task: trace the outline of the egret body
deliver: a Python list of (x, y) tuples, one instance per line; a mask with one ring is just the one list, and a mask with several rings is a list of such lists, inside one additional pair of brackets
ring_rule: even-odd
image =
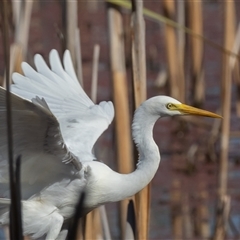
[[(92, 152), (93, 145), (102, 133), (111, 123), (114, 116), (114, 110), (112, 102), (102, 102), (97, 106), (90, 100), (79, 84), (74, 71), (69, 51), (64, 52), (63, 67), (56, 50), (52, 50), (50, 54), (51, 70), (40, 55), (35, 56), (36, 71), (26, 63), (21, 64), (25, 77), (14, 72), (11, 98), (12, 102), (14, 155), (22, 155), (21, 175), (23, 222), (24, 234), (36, 238), (44, 236), (48, 239), (55, 239), (59, 236), (64, 221), (72, 216), (81, 191), (86, 190), (86, 199), (84, 207), (86, 213), (99, 206), (111, 202), (115, 202), (132, 196), (145, 187), (153, 178), (159, 166), (160, 158), (158, 147), (154, 141), (152, 135), (154, 124), (160, 117), (191, 114), (213, 117), (220, 117), (219, 115), (185, 105), (170, 97), (164, 96), (153, 97), (144, 102), (135, 112), (132, 127), (133, 140), (137, 146), (139, 154), (139, 160), (135, 171), (128, 174), (119, 174), (103, 163), (96, 160)], [(0, 87), (0, 219), (0, 224), (9, 224), (8, 209), (10, 203), (8, 185), (7, 136), (5, 124), (6, 120), (6, 103), (5, 90)]]

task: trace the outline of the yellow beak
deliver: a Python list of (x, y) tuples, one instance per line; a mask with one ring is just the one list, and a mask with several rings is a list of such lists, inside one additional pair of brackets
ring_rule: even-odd
[(176, 110), (177, 110), (184, 114), (192, 115), (196, 115), (208, 117), (215, 118), (221, 118), (223, 117), (219, 115), (208, 111), (196, 108), (188, 105), (182, 104), (175, 104), (176, 108)]

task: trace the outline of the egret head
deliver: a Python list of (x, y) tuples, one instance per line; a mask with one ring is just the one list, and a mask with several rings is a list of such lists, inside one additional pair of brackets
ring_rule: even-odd
[(153, 111), (157, 111), (157, 114), (161, 116), (162, 117), (167, 116), (186, 115), (195, 115), (208, 117), (217, 118), (222, 118), (221, 116), (211, 112), (200, 109), (184, 104), (183, 104), (177, 100), (171, 97), (165, 96), (158, 96), (150, 99), (149, 99), (151, 102), (150, 106)]

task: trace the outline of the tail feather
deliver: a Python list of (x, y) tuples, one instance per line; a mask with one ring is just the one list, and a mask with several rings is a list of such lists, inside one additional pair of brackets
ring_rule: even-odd
[(0, 198), (0, 225), (5, 223), (6, 221), (5, 217), (5, 213), (9, 211), (10, 203), (11, 205), (11, 200), (7, 198)]
[(7, 198), (0, 198), (0, 208), (3, 207), (1, 205), (4, 205), (5, 207), (10, 205), (11, 204), (11, 200)]

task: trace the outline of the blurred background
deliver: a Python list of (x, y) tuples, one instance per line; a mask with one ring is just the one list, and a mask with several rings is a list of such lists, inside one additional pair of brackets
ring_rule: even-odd
[[(33, 66), (33, 54), (40, 53), (48, 62), (48, 55), (51, 49), (57, 49), (62, 55), (64, 48), (70, 48), (78, 76), (89, 96), (95, 101), (112, 100), (118, 109), (118, 117), (97, 143), (95, 150), (97, 157), (115, 170), (128, 173), (134, 166), (134, 150), (129, 131), (117, 131), (123, 121), (129, 128), (134, 109), (145, 97), (149, 98), (156, 95), (170, 95), (185, 103), (218, 113), (223, 116), (223, 120), (216, 120), (190, 117), (161, 119), (154, 128), (154, 137), (161, 153), (160, 167), (149, 188), (145, 200), (150, 207), (145, 218), (140, 220), (139, 212), (143, 207), (136, 206), (136, 221), (143, 221), (150, 239), (240, 239), (240, 156), (239, 152), (240, 142), (240, 68), (239, 64), (240, 32), (240, 3), (236, 1), (219, 1), (215, 0), (197, 1), (172, 1), (167, 0), (157, 1), (132, 1), (133, 9), (129, 1), (93, 1), (89, 0), (73, 1), (8, 1), (9, 34), (11, 47), (11, 64), (10, 71), (21, 71), (20, 62), (25, 60)], [(127, 218), (123, 213), (127, 205), (108, 204), (106, 208), (112, 239), (119, 239), (123, 236), (121, 218)], [(0, 82), (3, 86), (5, 73), (3, 35), (3, 30), (0, 36)], [(141, 59), (143, 66), (139, 71), (140, 77), (136, 73), (136, 60)], [(144, 47), (134, 53), (134, 48), (140, 41)], [(131, 144), (126, 147), (121, 141)], [(125, 152), (125, 157), (118, 153)], [(140, 22), (138, 15), (140, 10)]]

